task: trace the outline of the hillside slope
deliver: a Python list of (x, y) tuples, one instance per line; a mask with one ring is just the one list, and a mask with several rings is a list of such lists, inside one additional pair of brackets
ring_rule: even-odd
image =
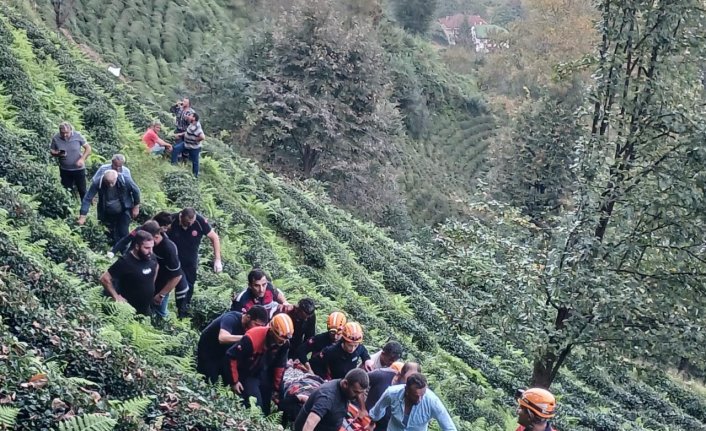
[[(3, 5), (0, 15), (0, 98), (5, 108), (0, 117), (4, 151), (0, 155), (0, 419), (22, 430), (57, 429), (60, 422), (103, 423), (105, 429), (127, 430), (226, 429), (274, 429), (273, 424), (238, 408), (226, 389), (205, 386), (194, 372), (193, 353), (198, 330), (228, 306), (231, 293), (245, 286), (245, 275), (252, 265), (262, 265), (293, 301), (306, 295), (315, 299), (322, 315), (339, 308), (366, 327), (366, 345), (373, 351), (391, 336), (404, 344), (410, 358), (420, 359), (435, 391), (445, 400), (461, 430), (514, 430), (513, 392), (531, 375), (531, 365), (522, 352), (485, 333), (470, 333), (464, 305), (474, 302), (473, 292), (461, 291), (444, 277), (444, 271), (414, 245), (401, 245), (385, 236), (382, 231), (333, 206), (315, 186), (288, 182), (262, 171), (217, 140), (209, 138), (198, 182), (186, 170), (143, 155), (138, 135), (150, 119), (131, 91), (79, 55), (76, 49)], [(47, 149), (50, 136), (61, 118), (69, 119), (87, 136), (97, 154), (90, 159), (94, 165), (119, 150), (128, 155), (128, 164), (143, 192), (143, 220), (155, 211), (192, 205), (211, 219), (222, 239), (225, 274), (215, 275), (208, 271), (209, 255), (204, 256), (194, 304), (195, 314), (189, 323), (169, 320), (155, 329), (124, 306), (100, 298), (97, 278), (107, 266), (105, 238), (92, 213), (85, 227), (74, 224), (78, 203), (58, 186), (58, 169), (48, 160)], [(562, 406), (557, 425), (561, 430), (706, 430), (706, 401), (666, 375), (648, 370), (597, 368), (575, 363), (553, 386)]]
[[(259, 38), (271, 39), (273, 30), (281, 26), (278, 20), (292, 12), (283, 13), (280, 8), (297, 2), (285, 1), (272, 4), (255, 1), (194, 0), (188, 3), (174, 0), (132, 0), (121, 3), (104, 0), (76, 0), (72, 17), (64, 26), (75, 40), (99, 53), (105, 60), (122, 67), (125, 78), (144, 94), (143, 98), (160, 102), (165, 106), (177, 95), (191, 97), (202, 117), (202, 122), (210, 135), (224, 128), (235, 138), (229, 143), (268, 168), (297, 178), (302, 174), (297, 160), (272, 151), (273, 139), (270, 133), (252, 133), (253, 123), (272, 108), (259, 106), (254, 95), (246, 94), (244, 105), (257, 105), (249, 112), (237, 112), (231, 119), (228, 112), (240, 104), (232, 100), (257, 84), (256, 77), (233, 89), (234, 83), (251, 73), (241, 56), (250, 42)], [(389, 80), (389, 105), (404, 122), (404, 135), (392, 149), (381, 149), (393, 144), (387, 140), (371, 158), (381, 160), (362, 175), (369, 185), (338, 179), (342, 175), (328, 175), (327, 168), (317, 173), (315, 178), (327, 180), (334, 200), (361, 217), (402, 230), (410, 227), (385, 217), (379, 203), (389, 201), (406, 210), (417, 227), (433, 224), (463, 213), (463, 204), (473, 192), (474, 182), (484, 174), (484, 157), (495, 128), (495, 117), (486, 111), (473, 80), (450, 71), (440, 59), (436, 49), (421, 37), (411, 36), (383, 16), (367, 37), (370, 45), (383, 50), (386, 60), (376, 66)], [(393, 164), (398, 185), (391, 193), (362, 209), (364, 198), (349, 192), (353, 188), (364, 188), (367, 194), (375, 196), (376, 169), (389, 170), (388, 163)], [(342, 154), (333, 153), (322, 155), (320, 164), (338, 166)], [(48, 4), (40, 5), (37, 12), (49, 23), (53, 23), (53, 12)], [(319, 60), (313, 56), (289, 61), (315, 66)], [(271, 70), (259, 70), (254, 75), (274, 78)], [(313, 76), (314, 86), (325, 85), (325, 78)], [(225, 77), (214, 73), (224, 67), (232, 74)], [(399, 153), (399, 159), (388, 160), (387, 151)], [(342, 124), (356, 125), (351, 119), (341, 116)], [(340, 38), (350, 37), (347, 29), (341, 29)], [(347, 78), (353, 82), (366, 78), (354, 75)], [(354, 156), (347, 154), (344, 161), (355, 163)], [(360, 140), (354, 139), (360, 150), (364, 147)], [(288, 42), (283, 50), (293, 53)], [(367, 15), (353, 18), (364, 21)], [(311, 69), (305, 76), (316, 75)], [(342, 114), (331, 112), (334, 118)]]

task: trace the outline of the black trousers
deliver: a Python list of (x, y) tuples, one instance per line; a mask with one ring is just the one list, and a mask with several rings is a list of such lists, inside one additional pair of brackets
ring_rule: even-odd
[(102, 223), (108, 228), (109, 234), (113, 246), (129, 233), (129, 226), (131, 219), (129, 209), (117, 214), (105, 214), (104, 213)]
[(267, 378), (267, 373), (262, 372), (259, 376), (249, 376), (241, 379), (240, 382), (243, 386), (243, 392), (240, 394), (243, 399), (243, 404), (246, 408), (250, 408), (250, 397), (254, 397), (256, 400), (256, 405), (260, 407), (265, 416), (269, 415), (271, 411), (272, 389), (273, 391), (271, 379)]
[(82, 201), (87, 191), (86, 184), (86, 173), (85, 169), (71, 171), (60, 169), (60, 175), (61, 183), (62, 187), (69, 189), (72, 192), (75, 185), (80, 198)]
[(197, 282), (197, 263), (185, 265), (182, 262), (182, 270), (188, 284), (188, 291), (185, 300), (186, 304), (190, 304), (194, 291), (196, 280)]
[(197, 356), (197, 371), (205, 376), (208, 382), (213, 384), (217, 383), (220, 377), (226, 372), (223, 368), (225, 363), (223, 358), (210, 356), (198, 351)]

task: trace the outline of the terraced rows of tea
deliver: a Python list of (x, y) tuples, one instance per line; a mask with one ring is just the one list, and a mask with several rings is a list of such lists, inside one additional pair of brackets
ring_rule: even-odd
[[(442, 215), (459, 214), (458, 208), (454, 208), (454, 201), (467, 202), (469, 196), (474, 194), (478, 179), (482, 178), (485, 172), (486, 151), (496, 131), (496, 121), (492, 114), (451, 114), (439, 113), (434, 116), (428, 135), (411, 141), (406, 154), (403, 177), (403, 183), (409, 197), (407, 202), (413, 219), (436, 223), (443, 222)], [(429, 187), (430, 182), (435, 187)]]
[[(231, 294), (245, 285), (245, 275), (252, 266), (263, 266), (292, 301), (305, 296), (315, 299), (322, 315), (339, 308), (364, 325), (368, 349), (377, 349), (391, 336), (405, 345), (408, 358), (420, 359), (434, 389), (445, 401), (461, 430), (511, 430), (516, 427), (512, 394), (529, 380), (532, 365), (521, 351), (469, 324), (467, 305), (474, 303), (473, 291), (462, 291), (445, 278), (443, 270), (418, 246), (394, 242), (381, 231), (330, 205), (326, 196), (308, 184), (291, 183), (262, 171), (215, 138), (207, 141), (201, 176), (196, 182), (187, 170), (146, 156), (140, 148), (139, 135), (150, 119), (132, 89), (117, 83), (58, 37), (3, 6), (0, 18), (0, 97), (5, 108), (0, 117), (0, 131), (6, 151), (0, 152), (0, 401), (0, 424), (11, 423), (19, 430), (64, 429), (238, 429), (275, 430), (275, 424), (239, 407), (227, 389), (205, 385), (194, 371), (193, 350), (201, 327), (228, 307)], [(92, 213), (86, 226), (75, 225), (78, 202), (58, 185), (58, 169), (47, 159), (49, 137), (62, 117), (69, 119), (87, 135), (96, 152), (90, 169), (119, 149), (124, 153), (144, 196), (140, 222), (157, 210), (194, 206), (212, 221), (222, 239), (224, 274), (214, 275), (205, 264), (210, 257), (206, 248), (190, 321), (169, 320), (155, 327), (123, 305), (101, 298), (98, 278), (107, 265), (105, 236)], [(706, 430), (706, 400), (678, 379), (634, 364), (597, 367), (575, 362), (553, 384), (562, 408), (556, 424), (561, 430)], [(490, 119), (478, 117), (438, 140), (458, 147), (459, 155), (471, 152), (490, 136)], [(474, 169), (472, 157), (464, 169)]]
[(236, 36), (235, 31), (246, 15), (246, 4), (213, 0), (201, 0), (185, 2), (177, 2), (165, 0), (133, 0), (117, 2), (107, 2), (103, 0), (76, 0), (74, 8), (76, 13), (68, 26), (76, 39), (99, 52), (105, 60), (124, 68), (128, 77), (136, 87), (143, 91), (160, 91), (171, 98), (173, 89), (180, 86), (183, 62), (199, 54), (202, 49), (217, 40), (226, 41)]

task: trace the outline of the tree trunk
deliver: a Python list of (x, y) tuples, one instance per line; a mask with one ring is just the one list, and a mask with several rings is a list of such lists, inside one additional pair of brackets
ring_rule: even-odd
[(311, 148), (309, 145), (304, 145), (300, 151), (302, 162), (302, 167), (303, 173), (306, 178), (311, 178), (313, 170), (317, 163), (320, 155), (320, 150)]
[(689, 377), (690, 375), (690, 362), (688, 358), (682, 357), (679, 362), (678, 369), (678, 374), (680, 374), (684, 377)]
[[(574, 345), (570, 344), (562, 348), (558, 347), (556, 349), (549, 350), (539, 359), (534, 362), (532, 378), (530, 383), (531, 387), (539, 387), (548, 389), (557, 375), (559, 370), (564, 363), (571, 352)], [(565, 328), (565, 321), (569, 318), (571, 311), (567, 308), (562, 307), (557, 310), (557, 315), (555, 321), (555, 328), (559, 330)], [(551, 349), (554, 340), (550, 340), (550, 349)]]

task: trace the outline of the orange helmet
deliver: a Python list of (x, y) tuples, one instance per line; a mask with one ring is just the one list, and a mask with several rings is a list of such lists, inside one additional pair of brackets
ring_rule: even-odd
[(294, 326), (293, 322), (289, 316), (285, 313), (281, 313), (274, 316), (270, 322), (270, 329), (273, 333), (279, 337), (288, 339), (292, 337), (294, 330)]
[(405, 364), (401, 361), (396, 361), (391, 364), (389, 368), (393, 369), (395, 372), (399, 374), (401, 371), (404, 365)]
[(556, 401), (554, 396), (547, 390), (540, 388), (532, 388), (522, 391), (518, 391), (517, 397), (519, 405), (527, 409), (537, 416), (546, 419), (550, 419), (554, 417), (556, 413)]
[(341, 331), (347, 321), (345, 314), (336, 311), (329, 314), (327, 321), (327, 326), (329, 331), (335, 330), (337, 331)]
[(362, 342), (363, 338), (363, 330), (360, 324), (356, 322), (347, 322), (343, 328), (342, 333), (342, 337), (345, 341), (354, 343), (358, 343)]

